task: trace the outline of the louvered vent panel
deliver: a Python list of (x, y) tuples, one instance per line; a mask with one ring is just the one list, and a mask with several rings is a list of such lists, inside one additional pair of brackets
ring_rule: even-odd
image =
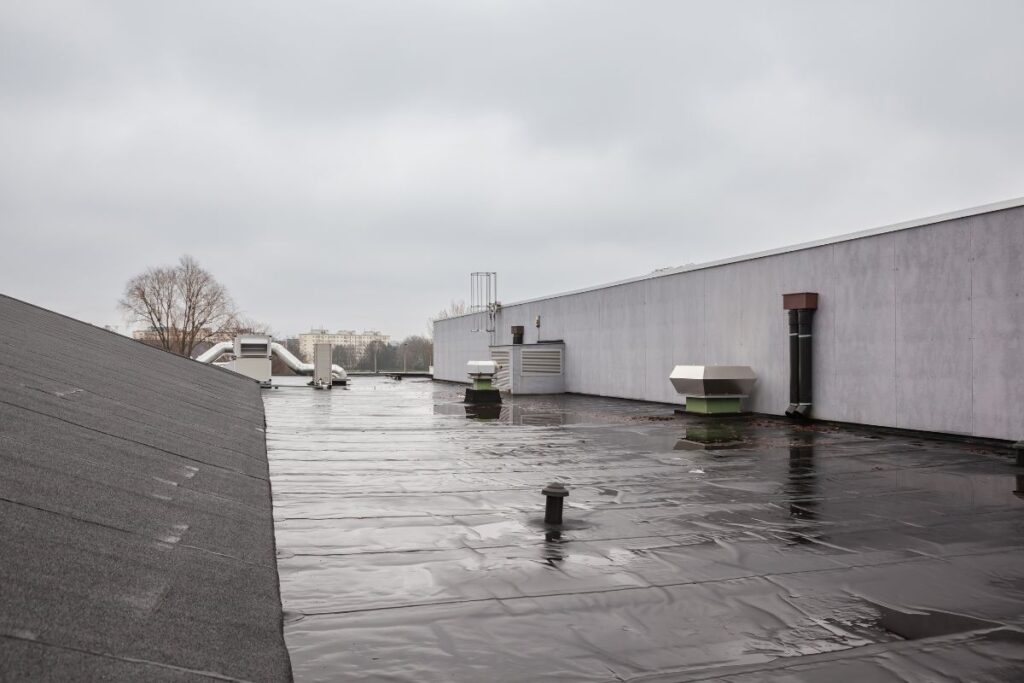
[(560, 375), (562, 371), (562, 351), (558, 349), (523, 349), (522, 354), (522, 375)]
[(511, 378), (510, 374), (511, 366), (511, 353), (507, 351), (492, 350), (491, 355), (491, 360), (498, 364), (498, 370), (494, 378), (494, 384), (499, 390), (511, 390)]
[(256, 343), (242, 343), (240, 346), (240, 351), (241, 355), (246, 357), (257, 356), (267, 356), (267, 348), (266, 344)]

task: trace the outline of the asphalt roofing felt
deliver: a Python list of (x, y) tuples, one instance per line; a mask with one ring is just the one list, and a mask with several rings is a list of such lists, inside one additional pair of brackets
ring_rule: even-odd
[[(1009, 454), (989, 446), (752, 416), (709, 420), (674, 415), (668, 406), (583, 396), (519, 398), (479, 410), (460, 403), (462, 387), (425, 381), (357, 378), (347, 390), (285, 388), (264, 392), (286, 637), (298, 680), (483, 681), (978, 681), (1024, 680), (1024, 488)], [(562, 528), (544, 526), (542, 487), (555, 479), (570, 487)]]
[(261, 395), (257, 383), (226, 371), (195, 363), (81, 322), (0, 295), (0, 680), (289, 680), (291, 673), (283, 638)]

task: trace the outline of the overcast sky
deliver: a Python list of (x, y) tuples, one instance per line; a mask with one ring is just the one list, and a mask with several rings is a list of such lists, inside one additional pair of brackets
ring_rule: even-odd
[(865, 2), (604, 2), (588, 1), (312, 2), (26, 2), (0, 4), (0, 291), (94, 323), (124, 325), (116, 304), (127, 278), (190, 253), (226, 285), (240, 307), (282, 335), (321, 325), (333, 328), (378, 328), (397, 336), (424, 332), (427, 318), (453, 299), (468, 299), (471, 270), (498, 270), (501, 300), (508, 302), (647, 273), (653, 269), (738, 255), (1024, 195), (1024, 2)]

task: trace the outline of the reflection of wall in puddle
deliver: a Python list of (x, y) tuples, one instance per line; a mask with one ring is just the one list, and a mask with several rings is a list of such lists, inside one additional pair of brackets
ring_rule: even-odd
[(967, 474), (961, 475), (948, 472), (936, 472), (923, 469), (903, 469), (894, 471), (896, 488), (917, 490), (940, 494), (943, 500), (953, 501), (958, 504), (972, 507), (994, 505), (1004, 505), (1014, 501), (1015, 489), (1020, 491), (1020, 482), (1014, 476), (1000, 475)]
[(529, 426), (559, 426), (565, 423), (562, 413), (548, 413), (528, 411), (521, 406), (513, 404), (499, 405), (497, 406), (465, 405), (466, 418), (488, 420), (494, 420), (505, 424)]

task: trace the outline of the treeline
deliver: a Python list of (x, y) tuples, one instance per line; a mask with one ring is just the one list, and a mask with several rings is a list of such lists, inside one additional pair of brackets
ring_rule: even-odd
[[(333, 362), (343, 367), (346, 371), (379, 372), (426, 372), (432, 364), (433, 346), (432, 342), (424, 336), (412, 335), (401, 341), (392, 343), (374, 342), (362, 350), (357, 347), (338, 345), (333, 348)], [(284, 343), (295, 355), (299, 355), (297, 339), (289, 339)], [(289, 374), (287, 367), (275, 361), (273, 370), (274, 374)]]
[[(185, 255), (174, 266), (152, 267), (128, 281), (119, 306), (132, 322), (142, 325), (152, 333), (138, 340), (187, 357), (194, 357), (220, 340), (228, 340), (241, 333), (272, 333), (267, 325), (245, 318), (237, 308), (224, 287), (192, 257)], [(430, 338), (414, 335), (395, 343), (374, 342), (364, 349), (337, 345), (333, 350), (333, 362), (352, 371), (427, 371), (432, 362), (433, 347)], [(272, 374), (292, 374), (286, 365), (274, 356)], [(284, 343), (293, 354), (299, 356), (298, 339), (287, 339)], [(465, 304), (453, 302), (452, 309), (464, 310)], [(448, 317), (451, 313), (442, 310), (438, 317)]]
[(432, 363), (433, 345), (431, 341), (421, 336), (413, 335), (399, 342), (388, 343), (374, 342), (369, 345), (360, 353), (358, 348), (340, 346), (333, 349), (334, 362), (351, 371), (377, 371), (381, 372), (396, 371), (426, 372)]

